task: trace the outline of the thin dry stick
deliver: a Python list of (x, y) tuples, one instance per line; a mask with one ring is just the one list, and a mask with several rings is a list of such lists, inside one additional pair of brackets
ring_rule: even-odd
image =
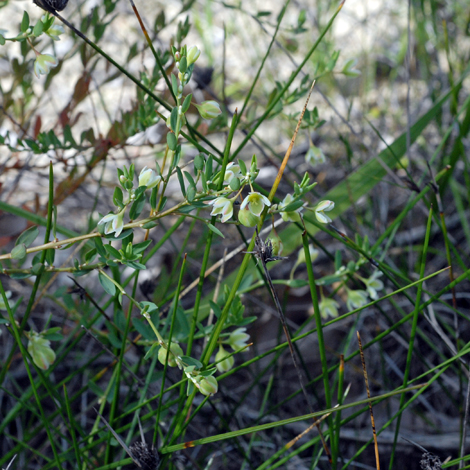
[(18, 454), (15, 454), (9, 463), (5, 470), (9, 470), (11, 465), (12, 465), (13, 461), (16, 459), (17, 455)]
[[(376, 466), (377, 470), (380, 470), (379, 453), (378, 447), (376, 430), (374, 418), (373, 413), (372, 403), (369, 402), (370, 413), (371, 419), (371, 423), (373, 434), (375, 451), (376, 461)], [(368, 378), (365, 361), (361, 340), (359, 332), (357, 332), (357, 336), (359, 345), (361, 359), (367, 394), (367, 396), (370, 400), (370, 392)]]
[[(329, 412), (317, 420), (311, 425), (301, 433), (285, 445), (283, 449), (287, 450), (290, 448), (299, 440), (309, 432), (316, 426), (319, 426), (321, 422), (325, 420), (328, 416), (330, 416), (332, 412)], [(334, 406), (337, 407), (338, 405)]]
[(269, 200), (272, 201), (275, 194), (279, 185), (291, 154), (300, 126), (310, 98), (312, 92), (315, 85), (315, 81), (314, 80), (310, 89), (304, 106), (298, 121), (297, 125), (290, 143), (277, 174), (271, 190), (268, 197)]

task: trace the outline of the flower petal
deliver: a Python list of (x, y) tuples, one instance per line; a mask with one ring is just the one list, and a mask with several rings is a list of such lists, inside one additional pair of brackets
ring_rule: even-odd
[(269, 207), (271, 206), (271, 203), (269, 199), (265, 196), (261, 194), (260, 195), (265, 205)]
[(111, 213), (102, 218), (98, 223), (98, 225), (100, 225), (108, 222), (113, 220), (116, 216), (115, 214)]
[(118, 237), (121, 233), (123, 229), (124, 224), (123, 223), (123, 217), (121, 216), (119, 217), (117, 217), (113, 222), (113, 228), (115, 232), (115, 237)]
[(318, 211), (329, 211), (333, 209), (335, 205), (333, 201), (327, 200), (323, 200), (325, 201), (321, 201), (316, 207), (315, 210)]
[(114, 230), (113, 225), (113, 221), (110, 221), (106, 223), (105, 227), (104, 232), (106, 235), (113, 232)]
[(317, 220), (321, 223), (326, 224), (332, 222), (332, 220), (322, 212), (316, 211), (315, 213)]

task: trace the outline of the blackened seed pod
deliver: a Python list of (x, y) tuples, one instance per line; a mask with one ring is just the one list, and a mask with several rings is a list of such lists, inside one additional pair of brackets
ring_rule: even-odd
[(51, 12), (64, 10), (67, 5), (69, 0), (33, 0), (34, 3), (45, 10)]
[(159, 463), (159, 457), (157, 452), (152, 446), (151, 450), (146, 443), (142, 441), (138, 441), (129, 447), (130, 452), (131, 450), (132, 457), (142, 470), (157, 470)]
[(138, 441), (129, 447), (125, 443), (109, 424), (103, 416), (96, 410), (95, 410), (115, 438), (135, 463), (139, 470), (157, 470), (159, 465), (159, 455), (157, 451), (153, 446), (150, 449), (147, 444), (146, 444), (140, 419), (138, 419), (139, 427), (141, 435), (141, 442)]

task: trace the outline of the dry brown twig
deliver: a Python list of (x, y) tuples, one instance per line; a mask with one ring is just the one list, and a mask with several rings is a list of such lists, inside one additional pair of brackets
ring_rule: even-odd
[[(370, 415), (371, 419), (371, 424), (373, 433), (375, 453), (376, 459), (376, 466), (377, 470), (380, 470), (379, 453), (378, 447), (377, 436), (375, 425), (375, 420), (374, 420), (372, 404), (373, 403), (369, 402)], [(357, 332), (357, 335), (362, 365), (368, 400), (371, 398), (370, 393), (368, 378), (362, 344), (359, 332)]]

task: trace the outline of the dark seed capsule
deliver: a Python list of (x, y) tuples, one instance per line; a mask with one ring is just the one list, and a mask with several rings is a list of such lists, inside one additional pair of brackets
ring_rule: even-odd
[(129, 447), (130, 452), (131, 450), (132, 457), (142, 470), (157, 470), (159, 462), (159, 458), (158, 454), (154, 448), (150, 449), (145, 442), (138, 441)]
[(64, 10), (69, 0), (33, 0), (34, 3), (45, 10), (51, 12)]

